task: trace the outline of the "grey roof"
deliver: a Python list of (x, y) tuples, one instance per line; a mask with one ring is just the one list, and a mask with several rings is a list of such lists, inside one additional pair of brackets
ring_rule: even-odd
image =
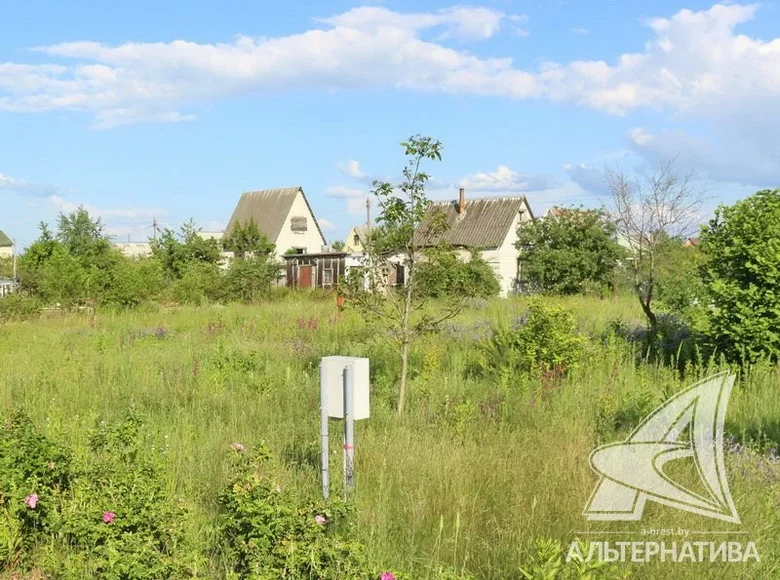
[(435, 212), (440, 211), (444, 213), (448, 227), (444, 235), (446, 241), (455, 246), (474, 248), (490, 248), (500, 246), (506, 238), (512, 223), (518, 212), (527, 210), (533, 219), (533, 217), (524, 195), (514, 197), (504, 197), (473, 199), (466, 199), (464, 215), (458, 215), (458, 202), (435, 202), (430, 204), (423, 221), (415, 234), (415, 243), (421, 245), (434, 244), (439, 240), (427, 241), (424, 232)]
[(11, 239), (1, 230), (0, 231), (0, 247), (9, 247), (13, 246), (13, 243)]
[(261, 231), (268, 237), (271, 242), (275, 242), (283, 228), (288, 215), (298, 192), (302, 194), (305, 202), (313, 218), (318, 231), (324, 242), (325, 238), (301, 186), (283, 188), (261, 190), (243, 193), (225, 230), (225, 238), (229, 235), (238, 223), (244, 224), (254, 219)]

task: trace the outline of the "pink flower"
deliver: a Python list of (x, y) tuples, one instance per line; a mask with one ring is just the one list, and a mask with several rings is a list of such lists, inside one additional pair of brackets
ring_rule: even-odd
[(317, 524), (321, 525), (325, 525), (328, 521), (324, 516), (320, 515), (316, 515), (314, 519)]
[(396, 578), (394, 574), (390, 571), (386, 571), (381, 574), (380, 579), (381, 580), (396, 580)]
[(38, 495), (34, 493), (32, 494), (27, 496), (24, 503), (32, 509), (35, 509), (39, 499)]
[(110, 511), (105, 511), (107, 512), (104, 512), (102, 517), (102, 521), (107, 524), (110, 523), (115, 519), (116, 515), (115, 513)]

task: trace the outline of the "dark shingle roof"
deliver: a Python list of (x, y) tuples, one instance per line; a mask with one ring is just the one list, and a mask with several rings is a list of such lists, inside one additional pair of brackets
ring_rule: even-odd
[(455, 246), (479, 248), (487, 248), (500, 246), (506, 237), (513, 221), (521, 210), (530, 212), (525, 196), (473, 199), (466, 199), (464, 215), (458, 215), (458, 202), (434, 202), (429, 206), (425, 218), (415, 234), (415, 243), (421, 245), (428, 243), (436, 243), (437, 240), (431, 241), (426, 240), (425, 229), (437, 210), (444, 213), (448, 227), (444, 235), (446, 241)]
[(244, 224), (254, 219), (261, 231), (273, 242), (278, 238), (298, 192), (302, 194), (305, 202), (314, 219), (315, 224), (322, 239), (326, 240), (302, 188), (298, 187), (293, 187), (261, 190), (243, 193), (234, 211), (225, 231), (225, 236), (229, 235), (238, 223)]
[(0, 230), (0, 247), (9, 247), (13, 246), (13, 242), (12, 241), (4, 232)]

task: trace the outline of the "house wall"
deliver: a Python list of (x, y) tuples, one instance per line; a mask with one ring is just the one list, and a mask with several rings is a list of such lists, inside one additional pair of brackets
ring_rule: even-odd
[(9, 258), (13, 256), (13, 246), (8, 246), (4, 247), (0, 247), (0, 258)]
[(518, 239), (517, 230), (522, 220), (523, 223), (531, 221), (530, 213), (526, 211), (521, 214), (518, 214), (513, 221), (509, 231), (501, 246), (489, 250), (483, 251), (482, 256), (492, 267), (499, 281), (500, 287), (500, 296), (505, 297), (512, 293), (515, 288), (515, 284), (518, 274), (518, 252), (514, 245)]
[(345, 240), (345, 244), (344, 251), (357, 254), (363, 253), (364, 249), (362, 244), (358, 241), (357, 245), (354, 241), (356, 233), (356, 229), (353, 227), (349, 232)]
[[(283, 227), (275, 243), (277, 253), (280, 257), (288, 250), (292, 248), (304, 248), (303, 253), (316, 253), (321, 252), (326, 242), (320, 234), (314, 218), (307, 205), (302, 193), (299, 190), (292, 205)], [(307, 230), (304, 232), (296, 232), (292, 230), (292, 217), (306, 217), (307, 221)]]

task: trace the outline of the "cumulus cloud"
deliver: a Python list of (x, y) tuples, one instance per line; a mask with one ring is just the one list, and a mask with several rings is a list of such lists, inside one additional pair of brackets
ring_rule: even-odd
[(606, 194), (608, 190), (604, 174), (601, 170), (583, 163), (569, 164), (564, 165), (564, 169), (571, 181), (584, 190), (596, 194)]
[(332, 231), (337, 229), (335, 225), (333, 223), (326, 219), (322, 218), (318, 218), (317, 221), (322, 229), (328, 231)]
[[(37, 49), (57, 62), (41, 64), (0, 63), (0, 110), (23, 111), (79, 110), (93, 113), (95, 125), (105, 127), (142, 121), (187, 121), (193, 115), (178, 109), (235, 94), (274, 92), (294, 89), (355, 90), (383, 88), (520, 98), (545, 98), (589, 106), (609, 113), (623, 114), (640, 107), (683, 113), (696, 117), (729, 116), (729, 111), (750, 109), (750, 105), (780, 98), (780, 38), (764, 41), (735, 33), (736, 27), (755, 17), (756, 5), (718, 4), (705, 11), (682, 10), (671, 17), (649, 20), (650, 39), (642, 52), (617, 55), (613, 62), (580, 60), (567, 63), (546, 63), (536, 71), (516, 68), (511, 58), (485, 58), (444, 45), (445, 39), (482, 40), (496, 35), (505, 21), (515, 27), (525, 22), (524, 16), (506, 14), (487, 8), (451, 8), (436, 12), (404, 13), (381, 7), (361, 7), (318, 21), (319, 27), (294, 35), (271, 38), (236, 37), (231, 43), (201, 44), (184, 40), (112, 46), (91, 41), (68, 42)], [(441, 29), (441, 34), (432, 39), (425, 33)]]
[(337, 166), (339, 170), (354, 179), (359, 180), (363, 179), (366, 175), (361, 170), (359, 162), (353, 159), (351, 159), (344, 162), (339, 162)]
[(557, 185), (555, 180), (549, 176), (525, 173), (521, 173), (504, 165), (499, 165), (495, 171), (485, 173), (481, 172), (463, 177), (459, 182), (459, 186), (478, 192), (499, 192), (504, 193), (534, 191), (544, 190), (553, 188)]

